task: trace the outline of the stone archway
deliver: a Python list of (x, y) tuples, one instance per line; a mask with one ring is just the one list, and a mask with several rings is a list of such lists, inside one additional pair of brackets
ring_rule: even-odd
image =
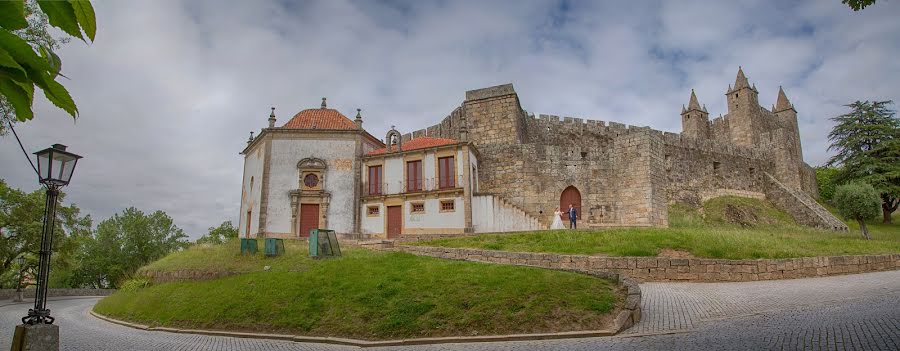
[(560, 200), (559, 204), (560, 209), (563, 213), (562, 219), (567, 225), (569, 220), (568, 212), (569, 204), (571, 204), (576, 208), (577, 212), (577, 218), (580, 222), (584, 215), (582, 211), (582, 200), (580, 192), (575, 186), (569, 186), (565, 188), (560, 196)]

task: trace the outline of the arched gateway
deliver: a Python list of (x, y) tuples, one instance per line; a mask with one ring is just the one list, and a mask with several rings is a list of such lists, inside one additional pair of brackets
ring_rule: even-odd
[(560, 197), (560, 209), (563, 213), (563, 219), (564, 223), (568, 224), (569, 217), (568, 214), (568, 209), (570, 204), (574, 205), (577, 211), (577, 219), (581, 220), (583, 217), (581, 202), (581, 195), (579, 191), (575, 186), (569, 186), (564, 189)]

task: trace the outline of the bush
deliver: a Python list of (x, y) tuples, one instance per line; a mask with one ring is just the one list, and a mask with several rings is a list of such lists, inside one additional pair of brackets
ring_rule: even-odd
[(140, 278), (135, 278), (127, 280), (126, 282), (122, 284), (119, 290), (127, 292), (134, 292), (139, 290), (150, 286), (151, 284), (150, 279), (142, 277)]
[(877, 217), (881, 212), (881, 200), (877, 191), (871, 185), (862, 183), (852, 183), (836, 187), (833, 199), (839, 212), (844, 218), (856, 220), (859, 224), (863, 235), (866, 239), (870, 239), (864, 220), (871, 219)]
[(816, 167), (816, 177), (818, 188), (818, 192), (821, 200), (827, 202), (832, 202), (834, 195), (837, 186), (834, 181), (835, 175), (840, 171), (838, 168), (830, 167)]

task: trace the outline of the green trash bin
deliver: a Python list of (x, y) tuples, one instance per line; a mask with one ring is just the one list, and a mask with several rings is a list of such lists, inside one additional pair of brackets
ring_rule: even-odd
[(326, 229), (314, 229), (310, 231), (309, 242), (309, 251), (310, 257), (317, 258), (341, 256), (339, 244), (334, 231)]
[(257, 240), (254, 238), (241, 238), (240, 245), (241, 255), (248, 254), (252, 255), (257, 253)]
[(277, 238), (265, 238), (265, 256), (269, 257), (273, 257), (283, 255), (285, 251), (284, 246), (283, 239)]

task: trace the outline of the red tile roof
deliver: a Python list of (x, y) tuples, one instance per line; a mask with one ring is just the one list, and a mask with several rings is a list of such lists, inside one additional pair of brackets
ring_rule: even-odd
[[(402, 151), (407, 151), (427, 148), (446, 145), (456, 144), (458, 142), (455, 139), (428, 137), (419, 137), (403, 142), (402, 145)], [(367, 155), (377, 155), (384, 154), (388, 151), (385, 147), (368, 152)]]
[(317, 109), (307, 109), (298, 113), (285, 124), (284, 123), (283, 128), (296, 129), (315, 129), (338, 130), (353, 130), (357, 129), (356, 124), (348, 118), (336, 110), (325, 108), (319, 108)]

